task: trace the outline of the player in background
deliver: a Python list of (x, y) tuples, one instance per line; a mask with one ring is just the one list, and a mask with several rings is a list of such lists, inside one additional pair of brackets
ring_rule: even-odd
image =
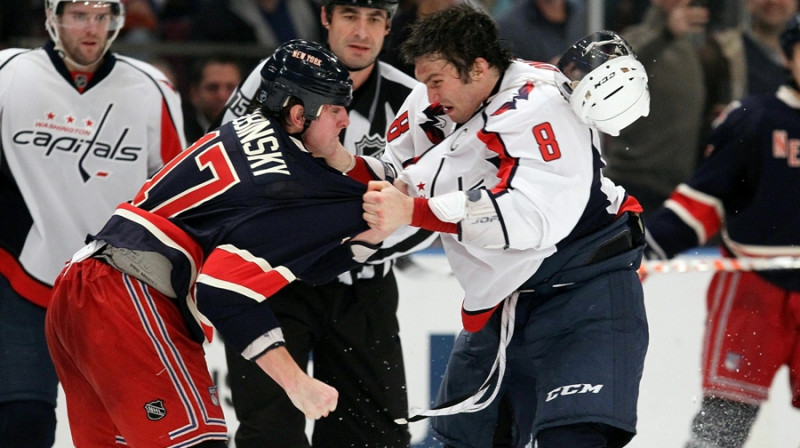
[[(585, 38), (566, 53), (560, 64), (569, 80), (553, 65), (514, 60), (498, 39), (494, 21), (467, 3), (425, 17), (414, 27), (402, 50), (406, 60), (415, 62), (415, 77), (425, 85), (427, 96), (416, 90), (409, 99), (409, 110), (416, 110), (414, 101), (439, 103), (458, 128), (435, 147), (395, 156), (406, 165), (396, 188), (387, 182), (372, 182), (364, 200), (365, 219), (375, 228), (386, 231), (406, 224), (439, 231), (449, 262), (465, 293), (461, 318), (465, 329), (458, 336), (436, 401), (438, 409), (411, 416), (432, 416), (435, 435), (450, 447), (524, 446), (553, 447), (619, 447), (629, 443), (636, 430), (636, 405), (648, 338), (642, 288), (636, 272), (644, 245), (636, 200), (602, 176), (598, 129), (613, 134), (648, 112), (647, 76), (625, 41), (613, 33), (599, 33)], [(497, 428), (501, 409), (511, 412), (511, 428)], [(395, 144), (406, 137), (401, 136), (387, 144), (387, 153), (393, 154)], [(418, 125), (409, 118), (406, 131), (412, 135)], [(419, 117), (402, 109), (402, 117)]]
[[(669, 258), (687, 249), (699, 246), (715, 235), (720, 234), (720, 250), (725, 257), (757, 257), (800, 256), (800, 204), (791, 193), (800, 187), (800, 160), (797, 149), (800, 143), (800, 20), (800, 14), (790, 21), (780, 37), (781, 45), (789, 64), (790, 77), (772, 94), (751, 96), (731, 104), (709, 139), (708, 157), (688, 181), (678, 186), (669, 199), (647, 222), (648, 257)], [(800, 277), (797, 270), (715, 272), (707, 292), (707, 316), (702, 356), (703, 402), (694, 419), (688, 448), (743, 447), (762, 403), (768, 398), (769, 388), (778, 369), (785, 364), (789, 367), (793, 406), (800, 407)]]
[(52, 285), (63, 265), (82, 244), (87, 233), (98, 231), (118, 203), (132, 198), (140, 184), (184, 147), (180, 98), (161, 72), (146, 63), (107, 51), (125, 22), (124, 6), (119, 0), (81, 1), (46, 0), (46, 27), (52, 39), (38, 49), (6, 49), (0, 53), (0, 238), (0, 376), (0, 443), (5, 447), (48, 448), (55, 442), (57, 379), (46, 345), (44, 330), (45, 308), (49, 304)]
[[(434, 237), (430, 231), (409, 228), (410, 232), (395, 235), (384, 243), (379, 252), (364, 266), (341, 275), (336, 281), (317, 286), (296, 282), (276, 294), (271, 300), (271, 307), (282, 324), (289, 351), (300, 366), (306, 366), (313, 351), (314, 376), (340, 391), (340, 405), (330, 418), (315, 423), (311, 445), (405, 447), (410, 445), (410, 434), (406, 425), (397, 425), (393, 420), (406, 414), (408, 407), (405, 373), (397, 317), (398, 291), (391, 259), (428, 245)], [(320, 20), (328, 32), (328, 47), (348, 69), (354, 87), (353, 102), (347, 107), (350, 123), (340, 136), (345, 148), (359, 155), (379, 156), (383, 153), (388, 126), (417, 81), (377, 58), (397, 7), (397, 0), (333, 0), (324, 2)], [(228, 346), (226, 352), (234, 408), (240, 424), (236, 434), (236, 445), (240, 448), (272, 446), (308, 446), (304, 415), (287, 408), (287, 399), (276, 383), (258, 371), (257, 367)], [(257, 66), (231, 98), (223, 122), (229, 121), (242, 113), (258, 90), (263, 72), (263, 62)], [(432, 125), (427, 147), (442, 137), (446, 121), (430, 112)]]
[(326, 281), (369, 257), (385, 235), (368, 228), (360, 213), (364, 184), (341, 174), (352, 166), (367, 171), (340, 144), (337, 134), (349, 123), (345, 107), (352, 98), (352, 85), (346, 70), (333, 55), (317, 44), (295, 39), (281, 46), (266, 62), (262, 101), (254, 102), (254, 112), (206, 134), (144, 184), (131, 202), (120, 204), (105, 226), (72, 259), (57, 280), (46, 320), (47, 341), (66, 395), (73, 440), (76, 446), (109, 446), (115, 443), (138, 447), (226, 447), (227, 432), (222, 410), (204, 358), (203, 341), (211, 338), (214, 326), (234, 350), (251, 360), (282, 387), (291, 404), (312, 420), (327, 415), (337, 407), (337, 390), (306, 375), (289, 355), (281, 328), (270, 308), (270, 296), (297, 278), (312, 283)]

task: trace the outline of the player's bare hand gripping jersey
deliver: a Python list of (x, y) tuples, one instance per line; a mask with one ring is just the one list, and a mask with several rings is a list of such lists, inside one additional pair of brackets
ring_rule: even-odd
[(427, 99), (424, 86), (413, 92), (399, 116), (408, 120), (408, 124), (391, 136), (386, 152), (406, 167), (400, 177), (408, 185), (411, 196), (431, 198), (469, 190), (470, 201), (476, 201), (484, 212), (461, 220), (458, 234), (441, 234), (451, 267), (465, 291), (464, 310), (465, 326), (471, 317), (492, 309), (533, 275), (544, 260), (563, 244), (607, 226), (621, 210), (626, 197), (624, 190), (603, 177), (597, 134), (576, 118), (554, 83), (555, 68), (545, 64), (530, 65), (516, 60), (505, 73), (498, 90), (469, 121), (460, 126), (439, 144), (421, 153), (418, 146), (410, 152), (409, 140), (422, 140), (431, 124), (430, 117), (413, 111), (425, 110)]
[(98, 231), (118, 203), (131, 199), (143, 182), (168, 160), (184, 148), (179, 97), (161, 73), (143, 62), (110, 53), (80, 94), (63, 62), (48, 43), (45, 47), (32, 50), (10, 49), (0, 52), (0, 145), (0, 271), (21, 295), (43, 307), (48, 303), (51, 285), (65, 263), (84, 242), (87, 233)]
[(271, 346), (284, 342), (277, 321), (265, 301), (276, 291), (297, 278), (314, 284), (331, 278), (358, 265), (346, 241), (368, 228), (361, 216), (362, 198), (366, 186), (329, 167), (305, 151), (300, 141), (288, 136), (278, 122), (258, 113), (239, 118), (206, 135), (174, 159), (144, 185), (131, 204), (122, 204), (96, 238), (115, 247), (106, 257), (121, 270), (145, 281), (169, 297), (176, 298), (195, 337), (202, 341), (201, 327), (210, 340), (209, 321), (219, 330), (226, 342), (247, 357), (254, 358)]

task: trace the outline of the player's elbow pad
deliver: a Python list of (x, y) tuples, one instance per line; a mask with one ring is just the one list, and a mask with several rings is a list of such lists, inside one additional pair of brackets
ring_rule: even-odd
[(486, 248), (504, 248), (508, 246), (500, 217), (493, 199), (487, 190), (479, 189), (466, 192), (457, 191), (429, 199), (429, 205), (434, 214), (442, 221), (459, 223), (460, 231), (460, 240), (469, 243)]

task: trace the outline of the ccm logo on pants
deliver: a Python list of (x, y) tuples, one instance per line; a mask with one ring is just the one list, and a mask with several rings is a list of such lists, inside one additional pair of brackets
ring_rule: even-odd
[(603, 386), (604, 385), (578, 384), (562, 386), (549, 392), (546, 401), (548, 402), (560, 396), (588, 393), (590, 392), (595, 394), (599, 393)]

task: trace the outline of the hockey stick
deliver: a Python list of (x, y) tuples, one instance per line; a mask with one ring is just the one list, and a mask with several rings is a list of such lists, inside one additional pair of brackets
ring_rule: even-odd
[(696, 272), (722, 272), (745, 271), (782, 270), (800, 269), (800, 257), (781, 256), (769, 258), (727, 258), (723, 257), (692, 259), (653, 260), (643, 261), (638, 270), (639, 275)]

